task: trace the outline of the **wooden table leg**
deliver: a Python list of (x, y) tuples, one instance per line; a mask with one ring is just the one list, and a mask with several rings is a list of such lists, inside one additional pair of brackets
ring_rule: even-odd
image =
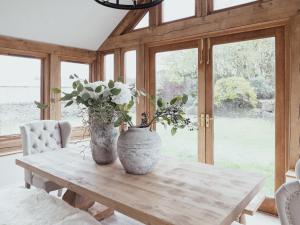
[(67, 190), (62, 199), (69, 204), (74, 207), (83, 210), (88, 211), (92, 216), (98, 220), (102, 220), (114, 214), (114, 209), (110, 208), (107, 207), (101, 204), (91, 200), (88, 198), (80, 195), (70, 190)]
[(241, 216), (239, 218), (239, 223), (245, 225), (246, 225), (246, 214), (241, 214)]
[(90, 200), (90, 199), (80, 195), (72, 191), (68, 190), (67, 190), (65, 194), (64, 194), (62, 199), (69, 204), (74, 207), (83, 210), (87, 211), (88, 209), (94, 205), (95, 201)]

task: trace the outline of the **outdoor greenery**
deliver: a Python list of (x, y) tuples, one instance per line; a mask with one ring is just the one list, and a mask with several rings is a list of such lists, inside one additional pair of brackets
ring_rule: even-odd
[[(72, 88), (69, 93), (65, 92), (58, 88), (54, 88), (52, 91), (57, 94), (64, 93), (60, 100), (65, 103), (64, 107), (70, 107), (74, 105), (80, 106), (81, 116), (86, 121), (85, 125), (89, 126), (91, 123), (96, 122), (103, 124), (108, 124), (113, 123), (116, 128), (125, 123), (131, 127), (150, 128), (155, 121), (165, 126), (172, 126), (171, 134), (175, 135), (178, 129), (183, 129), (188, 127), (191, 131), (195, 128), (190, 119), (186, 117), (184, 107), (188, 100), (188, 95), (184, 94), (175, 96), (169, 102), (160, 97), (155, 102), (155, 98), (150, 98), (155, 105), (156, 109), (153, 117), (151, 119), (146, 112), (142, 113), (142, 120), (140, 125), (134, 125), (132, 115), (132, 109), (136, 102), (136, 101), (141, 95), (146, 96), (144, 92), (135, 89), (135, 87), (129, 87), (128, 85), (118, 81), (109, 80), (108, 82), (100, 81), (90, 83), (86, 80), (82, 80), (75, 74), (69, 76), (73, 80)], [(39, 109), (47, 108), (48, 106), (36, 101), (35, 103)]]
[[(214, 110), (214, 152), (215, 162), (217, 166), (261, 173), (267, 176), (265, 192), (270, 195), (274, 194), (275, 146), (275, 124), (274, 120), (275, 102), (275, 37), (218, 45), (213, 47), (213, 66)], [(178, 51), (158, 53), (156, 57), (156, 92), (158, 97), (170, 98), (174, 93), (181, 92), (188, 93), (191, 97), (186, 105), (189, 117), (197, 120), (198, 116), (197, 111), (198, 100), (197, 96), (198, 84), (198, 66), (197, 49), (188, 49)], [(162, 125), (156, 127), (163, 140), (163, 150), (165, 154), (184, 160), (198, 161), (198, 139), (197, 131), (187, 132), (182, 129), (176, 139), (170, 139), (169, 131), (164, 129)]]
[(214, 90), (215, 98), (214, 96), (215, 104), (216, 108), (224, 110), (233, 108), (234, 109), (242, 109), (246, 110), (251, 109), (256, 107), (257, 101), (257, 96), (249, 81), (242, 77), (229, 77), (227, 78), (222, 78), (216, 81)]
[(159, 97), (156, 103), (156, 110), (154, 114), (153, 118), (149, 119), (147, 113), (143, 113), (142, 116), (142, 122), (140, 127), (149, 127), (155, 122), (162, 124), (164, 127), (171, 126), (171, 135), (175, 135), (178, 129), (182, 129), (189, 128), (190, 131), (194, 130), (195, 128), (192, 123), (190, 119), (186, 117), (186, 113), (185, 112), (184, 107), (188, 100), (188, 96), (185, 94), (181, 95), (183, 96), (177, 96), (171, 99), (169, 102), (164, 100), (163, 98)]

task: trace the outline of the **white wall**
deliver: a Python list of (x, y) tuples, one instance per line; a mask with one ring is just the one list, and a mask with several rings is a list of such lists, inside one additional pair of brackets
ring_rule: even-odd
[(16, 0), (0, 0), (0, 35), (3, 35), (32, 40), (68, 46), (96, 50), (114, 29), (125, 15), (127, 11), (121, 10), (117, 10), (102, 6), (92, 0), (28, 0), (24, 1)]

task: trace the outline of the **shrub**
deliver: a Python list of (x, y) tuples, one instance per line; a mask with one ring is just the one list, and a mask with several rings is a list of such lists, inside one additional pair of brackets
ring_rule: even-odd
[(256, 94), (254, 90), (251, 86), (249, 82), (245, 79), (241, 77), (231, 77), (227, 78), (223, 78), (218, 80), (215, 85), (215, 104), (217, 108), (249, 109), (255, 108), (257, 103), (257, 99)]
[(274, 98), (274, 96), (275, 92), (273, 87), (267, 82), (267, 80), (262, 77), (256, 77), (252, 79), (251, 80), (251, 85), (254, 89), (257, 94), (257, 98), (260, 99), (270, 99)]

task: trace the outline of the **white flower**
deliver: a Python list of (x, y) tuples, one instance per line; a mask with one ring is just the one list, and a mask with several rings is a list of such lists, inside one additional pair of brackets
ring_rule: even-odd
[[(91, 97), (93, 99), (98, 99), (100, 94), (102, 93), (96, 93), (95, 91), (97, 87), (101, 85), (105, 86), (105, 90), (107, 86), (107, 82), (100, 81), (96, 81), (96, 82), (85, 84), (84, 85), (84, 89), (80, 94), (81, 98), (85, 93), (88, 93)], [(87, 90), (85, 89), (86, 87), (94, 89), (92, 90), (94, 91)]]
[(113, 102), (119, 105), (127, 104), (131, 101), (131, 97), (132, 97), (131, 91), (128, 85), (120, 82), (115, 82), (115, 86), (114, 87), (121, 90), (121, 92), (117, 95), (112, 96), (112, 102)]
[(90, 87), (91, 88), (95, 91), (98, 86), (102, 85), (106, 87), (107, 87), (107, 82), (99, 81), (95, 81), (97, 82), (90, 83), (83, 85), (86, 87)]

